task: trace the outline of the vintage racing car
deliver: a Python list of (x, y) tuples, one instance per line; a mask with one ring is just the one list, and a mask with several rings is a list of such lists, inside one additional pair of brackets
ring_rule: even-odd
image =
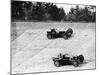
[(84, 61), (84, 56), (83, 55), (75, 56), (70, 55), (66, 54), (63, 54), (62, 56), (61, 52), (57, 57), (53, 57), (52, 59), (54, 63), (55, 66), (58, 67), (66, 65), (73, 65), (75, 67), (81, 66), (79, 65), (82, 64)]
[(57, 32), (56, 29), (52, 28), (54, 29), (51, 29), (51, 31), (47, 31), (47, 37), (48, 39), (61, 38), (67, 39), (71, 37), (73, 33), (73, 31), (70, 27), (67, 31), (61, 31)]

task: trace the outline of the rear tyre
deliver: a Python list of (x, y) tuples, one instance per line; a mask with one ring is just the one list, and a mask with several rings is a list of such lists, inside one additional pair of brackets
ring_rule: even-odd
[(68, 39), (68, 38), (65, 34), (63, 37), (64, 39)]
[(51, 35), (47, 35), (48, 40), (49, 39), (52, 39), (52, 36)]
[(55, 61), (54, 60), (54, 64), (56, 67), (60, 67), (60, 66), (59, 62)]

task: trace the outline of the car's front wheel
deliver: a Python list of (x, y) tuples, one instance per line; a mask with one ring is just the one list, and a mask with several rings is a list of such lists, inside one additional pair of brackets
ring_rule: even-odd
[(83, 63), (84, 59), (84, 56), (83, 55), (79, 55), (77, 58), (79, 63), (81, 63), (79, 64)]
[(71, 32), (67, 33), (67, 34), (70, 38), (72, 34), (71, 33)]

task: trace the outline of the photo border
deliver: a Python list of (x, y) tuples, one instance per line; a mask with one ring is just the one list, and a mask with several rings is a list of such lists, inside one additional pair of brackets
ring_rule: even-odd
[[(11, 31), (12, 33), (11, 28), (12, 19), (11, 21), (12, 18), (11, 17), (12, 12), (11, 14), (11, 1), (19, 1), (32, 2), (37, 2), (50, 3), (59, 4), (72, 5), (77, 5), (90, 6), (95, 6), (95, 9), (96, 7), (96, 5), (91, 5), (83, 4), (79, 4), (75, 3), (77, 4), (71, 3), (65, 3), (53, 2), (39, 1), (32, 1), (18, 0), (10, 0), (10, 75), (15, 75), (28, 74), (37, 74), (46, 73), (50, 73), (63, 72), (68, 72), (73, 71), (71, 72), (76, 71), (83, 71), (96, 70), (96, 24), (97, 26), (96, 22), (94, 22), (95, 24), (95, 68), (93, 69), (87, 69), (73, 70), (65, 70), (57, 71), (53, 71), (39, 72), (34, 72), (26, 73), (22, 73), (12, 74), (12, 51), (11, 38)], [(98, 9), (96, 9), (96, 10), (97, 10)], [(97, 17), (97, 14), (96, 15)]]

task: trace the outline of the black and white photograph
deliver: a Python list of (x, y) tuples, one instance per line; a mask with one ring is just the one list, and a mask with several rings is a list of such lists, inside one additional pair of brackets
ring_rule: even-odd
[(11, 67), (11, 74), (14, 75), (20, 74), (21, 75), (26, 74), (43, 73), (56, 72), (60, 72), (65, 71), (63, 72), (71, 71), (90, 70), (95, 70), (96, 68), (96, 6), (94, 5), (75, 4), (65, 3), (44, 2), (30, 1), (29, 1), (11, 0), (11, 37), (10, 41), (11, 45)]

